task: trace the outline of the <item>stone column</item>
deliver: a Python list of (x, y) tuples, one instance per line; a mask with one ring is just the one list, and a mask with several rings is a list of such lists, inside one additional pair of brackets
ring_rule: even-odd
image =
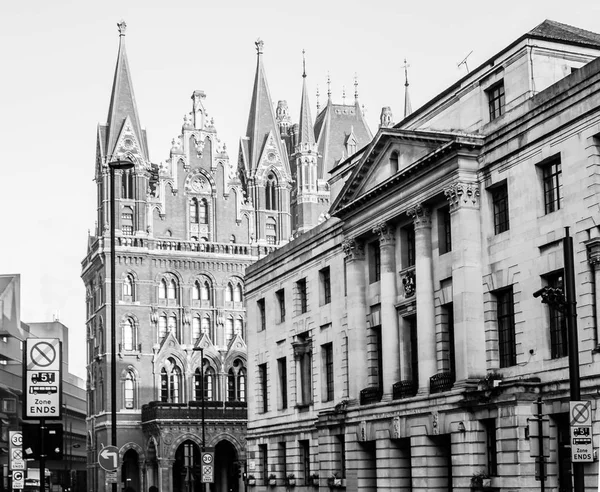
[(173, 465), (175, 461), (174, 459), (160, 458), (158, 460), (158, 478), (159, 486), (158, 484), (159, 491), (165, 491), (172, 490), (173, 486)]
[(416, 285), (417, 327), (418, 361), (418, 375), (419, 393), (429, 393), (429, 385), (430, 377), (437, 373), (436, 340), (436, 333), (434, 303), (433, 274), (431, 232), (431, 216), (430, 209), (417, 205), (406, 212), (414, 219), (415, 235), (415, 263)]
[(600, 237), (594, 237), (585, 242), (588, 255), (588, 261), (591, 267), (593, 273), (594, 303), (594, 313), (596, 329), (594, 334), (596, 347), (600, 346), (600, 343), (597, 324), (600, 320)]
[(381, 277), (380, 282), (381, 316), (382, 357), (383, 385), (381, 389), (384, 394), (391, 394), (393, 384), (400, 380), (399, 361), (399, 343), (398, 320), (395, 304), (397, 298), (396, 283), (395, 240), (394, 229), (385, 223), (380, 223), (372, 231), (379, 236), (380, 244)]
[(477, 377), (486, 372), (485, 341), (483, 305), (483, 290), (481, 258), (480, 192), (478, 182), (457, 182), (444, 191), (450, 204), (451, 212), (452, 247), (452, 275), (455, 342), (456, 381), (460, 382), (471, 377)]
[(367, 341), (365, 291), (365, 262), (364, 245), (355, 239), (348, 239), (343, 242), (342, 247), (346, 256), (347, 264), (347, 273), (346, 277), (347, 285), (348, 352), (347, 357), (348, 361), (349, 395), (350, 399), (359, 399), (360, 391), (367, 386)]

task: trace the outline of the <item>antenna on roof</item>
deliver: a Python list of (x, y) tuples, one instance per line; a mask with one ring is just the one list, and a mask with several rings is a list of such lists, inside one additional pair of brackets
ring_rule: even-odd
[(464, 64), (468, 75), (469, 71), (469, 70), (467, 62), (468, 57), (473, 53), (473, 50), (471, 50), (467, 56), (461, 61), (457, 64), (457, 67), (460, 68), (460, 66)]

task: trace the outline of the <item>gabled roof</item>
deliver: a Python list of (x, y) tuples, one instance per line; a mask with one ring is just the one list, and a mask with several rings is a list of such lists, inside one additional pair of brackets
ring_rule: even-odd
[(125, 46), (125, 36), (126, 24), (122, 22), (118, 24), (119, 30), (119, 47), (114, 77), (108, 114), (106, 131), (101, 133), (106, 135), (104, 154), (110, 157), (114, 152), (127, 117), (129, 117), (131, 122), (132, 128), (140, 145), (142, 156), (145, 160), (148, 160), (148, 152), (145, 132), (141, 129), (139, 117), (135, 100)]
[[(380, 188), (384, 188), (399, 179), (405, 179), (405, 174), (412, 172), (458, 145), (459, 146), (477, 147), (482, 145), (483, 137), (479, 135), (473, 135), (461, 133), (439, 132), (424, 130), (406, 130), (394, 128), (380, 128), (368, 148), (364, 151), (360, 160), (356, 165), (341, 191), (331, 207), (331, 214), (341, 217), (343, 210), (368, 201), (370, 195), (377, 193)], [(389, 143), (390, 139), (425, 142), (432, 146), (433, 150), (408, 166), (405, 171), (397, 173), (373, 189), (361, 194), (362, 185), (372, 166), (379, 162), (381, 153)]]
[(547, 19), (526, 34), (530, 37), (532, 37), (581, 45), (587, 45), (595, 47), (600, 47), (600, 34), (589, 31), (572, 26)]
[(338, 163), (348, 157), (345, 144), (349, 135), (353, 132), (357, 142), (357, 150), (368, 145), (372, 138), (372, 134), (363, 116), (361, 107), (356, 99), (354, 105), (333, 104), (330, 99), (321, 113), (317, 116), (314, 129), (317, 138), (318, 150), (320, 157), (318, 169), (318, 179), (327, 179), (330, 172)]
[[(260, 40), (255, 43), (257, 50), (257, 66), (246, 135), (249, 139), (248, 146), (249, 164), (249, 171), (252, 175), (255, 171), (268, 136), (272, 131), (274, 135), (279, 135), (279, 132), (262, 60), (263, 47), (264, 43)], [(283, 148), (280, 138), (275, 138), (277, 146), (282, 159), (287, 158), (287, 152)]]

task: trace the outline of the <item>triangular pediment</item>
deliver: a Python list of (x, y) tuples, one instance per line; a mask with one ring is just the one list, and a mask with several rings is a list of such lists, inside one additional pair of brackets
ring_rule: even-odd
[(112, 153), (112, 159), (129, 159), (138, 165), (144, 161), (141, 143), (135, 131), (130, 117), (128, 115), (124, 122)]
[(289, 167), (286, 155), (281, 152), (275, 136), (271, 130), (268, 135), (262, 150), (257, 168), (256, 177), (262, 177), (268, 169), (274, 168), (278, 170), (280, 175), (284, 181), (289, 180)]

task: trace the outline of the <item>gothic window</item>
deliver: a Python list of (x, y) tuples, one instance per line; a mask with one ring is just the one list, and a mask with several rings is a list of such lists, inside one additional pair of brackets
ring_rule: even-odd
[(159, 286), (159, 299), (166, 299), (167, 297), (167, 282), (165, 279), (161, 279)]
[(168, 323), (167, 326), (168, 332), (173, 333), (176, 337), (177, 335), (177, 319), (175, 315), (171, 314), (168, 319)]
[(128, 371), (125, 377), (123, 384), (124, 407), (127, 409), (131, 409), (135, 408), (135, 377), (132, 371)]
[(167, 318), (165, 314), (161, 314), (159, 317), (158, 322), (158, 338), (159, 342), (166, 338), (167, 334)]
[(121, 179), (122, 189), (121, 197), (125, 199), (134, 199), (134, 175), (133, 171), (129, 170), (123, 170), (121, 175)]
[(202, 319), (201, 324), (201, 330), (202, 334), (205, 334), (210, 337), (210, 317), (205, 315)]
[(195, 281), (193, 286), (192, 289), (192, 300), (200, 300), (201, 293), (201, 289), (199, 281)]
[(194, 375), (194, 397), (196, 401), (201, 401), (202, 399), (202, 376), (200, 368), (196, 368)]
[(201, 336), (201, 322), (200, 317), (196, 316), (192, 318), (192, 338), (194, 342), (200, 338)]
[(228, 401), (245, 401), (246, 370), (241, 359), (237, 358), (234, 362), (233, 365), (228, 372), (228, 377), (227, 382), (228, 388)]
[(213, 368), (205, 365), (204, 376), (204, 392), (205, 400), (212, 401), (214, 398), (214, 388), (215, 372)]
[(180, 394), (182, 379), (182, 372), (173, 358), (169, 358), (161, 371), (161, 402), (178, 403), (181, 401), (181, 394)]
[(277, 187), (277, 179), (273, 173), (269, 173), (266, 183), (265, 187), (266, 201), (266, 210), (277, 210), (277, 197), (276, 193)]
[(267, 244), (272, 245), (276, 245), (277, 233), (276, 220), (272, 217), (268, 217), (266, 223), (266, 236)]
[(234, 302), (242, 302), (243, 300), (243, 288), (241, 284), (239, 284), (235, 287), (234, 292)]
[(237, 318), (235, 321), (234, 330), (234, 335), (238, 335), (241, 337), (243, 337), (243, 321), (241, 318)]
[(131, 318), (127, 318), (123, 323), (122, 344), (122, 349), (125, 351), (133, 351), (135, 347), (136, 339), (136, 330), (134, 322)]
[(208, 205), (206, 199), (202, 198), (198, 203), (198, 222), (201, 224), (208, 224)]
[(205, 281), (201, 282), (200, 287), (200, 297), (202, 301), (210, 301), (210, 286), (209, 282), (205, 280)]
[(123, 235), (133, 235), (133, 216), (134, 218), (133, 209), (128, 206), (123, 208), (121, 215), (121, 229)]
[(233, 337), (233, 324), (234, 326), (233, 318), (234, 317), (230, 316), (226, 319), (225, 330), (225, 345), (229, 344)]
[(190, 202), (190, 222), (193, 223), (197, 224), (199, 221), (199, 206), (198, 201), (196, 198), (192, 198)]
[(228, 302), (232, 302), (233, 300), (233, 295), (234, 289), (232, 284), (230, 283), (228, 283), (226, 288), (225, 297), (225, 301)]
[(135, 294), (134, 290), (135, 282), (133, 275), (127, 274), (123, 281), (123, 300), (131, 302), (135, 301)]
[(167, 298), (170, 299), (176, 299), (176, 295), (177, 287), (176, 283), (174, 279), (171, 279), (168, 284), (167, 291)]

